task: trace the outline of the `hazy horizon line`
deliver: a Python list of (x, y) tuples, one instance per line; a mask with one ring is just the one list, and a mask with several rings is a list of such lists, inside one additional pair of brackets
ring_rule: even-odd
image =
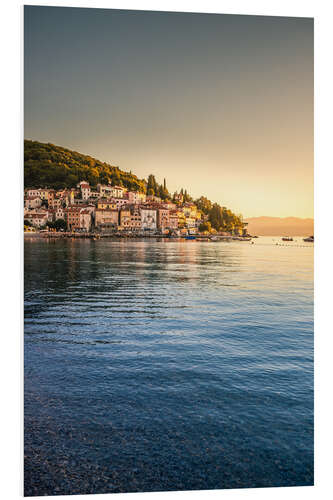
[(251, 219), (266, 218), (285, 219), (289, 219), (291, 218), (301, 220), (314, 220), (314, 217), (302, 217), (290, 215), (288, 216), (274, 216), (266, 215), (262, 215), (260, 216), (247, 216), (242, 218), (247, 219)]

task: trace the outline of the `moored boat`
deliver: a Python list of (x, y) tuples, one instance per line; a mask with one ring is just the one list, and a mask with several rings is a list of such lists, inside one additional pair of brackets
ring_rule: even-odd
[(306, 238), (303, 239), (304, 242), (314, 242), (314, 236), (312, 236), (314, 235), (310, 236)]
[(238, 241), (251, 241), (251, 237), (247, 236), (233, 236), (232, 239)]
[(293, 238), (291, 237), (282, 237), (282, 241), (293, 241)]

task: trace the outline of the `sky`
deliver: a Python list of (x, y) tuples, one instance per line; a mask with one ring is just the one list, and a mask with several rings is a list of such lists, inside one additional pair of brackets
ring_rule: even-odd
[(183, 187), (195, 198), (202, 195), (246, 217), (266, 216), (285, 217), (313, 217), (313, 19), (302, 18), (229, 15), (24, 6), (24, 138), (53, 143), (87, 154), (145, 178), (152, 172), (160, 183), (166, 178), (168, 190), (172, 192)]

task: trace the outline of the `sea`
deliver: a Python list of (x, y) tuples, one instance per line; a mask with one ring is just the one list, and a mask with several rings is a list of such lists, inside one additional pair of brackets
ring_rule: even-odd
[(293, 242), (284, 242), (278, 237), (260, 237), (251, 241), (213, 242), (143, 239), (63, 239), (57, 240), (25, 237), (24, 248), (24, 491), (26, 496), (301, 486), (314, 485), (313, 458), (313, 244), (296, 237)]

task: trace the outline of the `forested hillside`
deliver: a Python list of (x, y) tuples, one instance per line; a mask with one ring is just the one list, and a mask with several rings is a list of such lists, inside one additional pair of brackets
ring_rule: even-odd
[(58, 189), (75, 187), (77, 183), (83, 180), (87, 180), (93, 188), (99, 183), (109, 183), (121, 185), (131, 190), (146, 192), (146, 184), (144, 180), (138, 178), (131, 173), (123, 171), (116, 167), (100, 161), (92, 157), (49, 143), (41, 143), (37, 141), (24, 140), (24, 183), (25, 187), (47, 187)]

